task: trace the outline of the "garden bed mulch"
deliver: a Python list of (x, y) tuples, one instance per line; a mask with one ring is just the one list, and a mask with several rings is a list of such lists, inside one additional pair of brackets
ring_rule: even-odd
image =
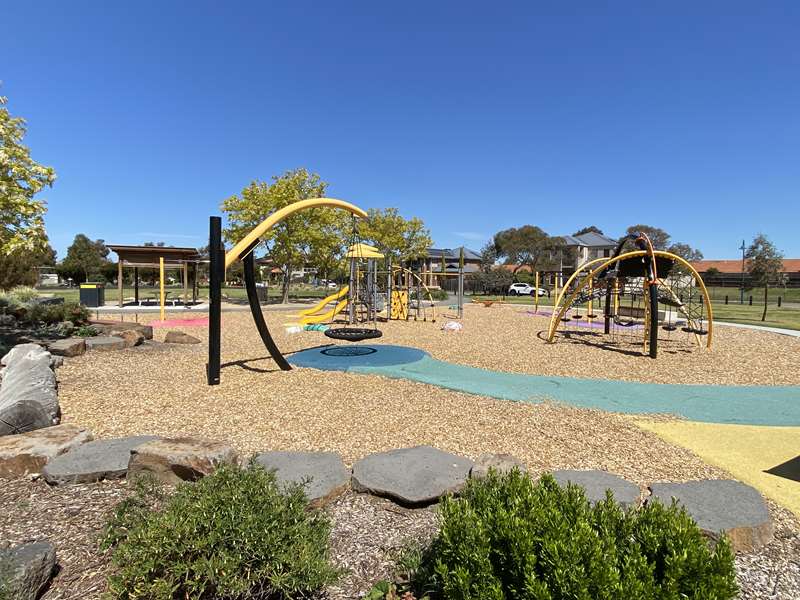
[[(45, 537), (56, 545), (60, 570), (41, 600), (92, 600), (102, 598), (109, 569), (109, 554), (98, 551), (97, 541), (110, 510), (128, 494), (125, 481), (51, 488), (41, 480), (17, 479), (0, 481), (0, 539), (5, 543), (18, 543)], [(348, 492), (327, 507), (335, 525), (331, 537), (331, 558), (345, 572), (338, 583), (329, 587), (321, 597), (330, 600), (347, 600), (361, 597), (375, 582), (392, 576), (395, 562), (401, 552), (410, 545), (422, 544), (431, 539), (436, 530), (435, 508), (407, 509), (380, 498)], [(755, 554), (736, 556), (737, 580), (741, 589), (740, 599), (795, 599), (800, 582), (800, 539), (796, 533), (800, 525), (791, 513), (770, 503), (769, 507), (776, 526), (775, 540)]]

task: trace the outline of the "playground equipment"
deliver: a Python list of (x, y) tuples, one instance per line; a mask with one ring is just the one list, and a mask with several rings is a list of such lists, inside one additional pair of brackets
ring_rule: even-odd
[[(625, 332), (632, 338), (640, 338), (644, 354), (657, 358), (660, 331), (665, 331), (668, 340), (679, 330), (700, 347), (704, 337), (706, 347), (710, 349), (713, 337), (713, 315), (709, 295), (699, 274), (684, 258), (665, 251), (654, 250), (646, 235), (640, 233), (622, 238), (612, 256), (592, 260), (585, 264), (565, 282), (556, 300), (548, 331), (548, 341), (553, 342), (560, 326), (563, 330), (571, 324), (584, 328), (584, 332), (592, 332), (598, 320), (602, 322), (603, 334), (618, 337)], [(603, 306), (602, 318), (593, 312), (596, 305)], [(625, 245), (632, 242), (637, 249), (623, 252)]]
[(209, 385), (220, 384), (221, 354), (221, 304), (222, 286), (226, 269), (239, 259), (243, 262), (245, 286), (253, 319), (265, 347), (281, 370), (291, 370), (291, 367), (271, 336), (260, 307), (255, 281), (255, 261), (253, 253), (264, 234), (287, 217), (300, 211), (312, 208), (327, 207), (340, 209), (350, 212), (354, 218), (367, 219), (367, 213), (358, 207), (345, 201), (329, 198), (315, 198), (296, 202), (274, 212), (226, 253), (222, 240), (221, 218), (217, 216), (210, 217), (209, 246), (209, 331), (207, 379)]

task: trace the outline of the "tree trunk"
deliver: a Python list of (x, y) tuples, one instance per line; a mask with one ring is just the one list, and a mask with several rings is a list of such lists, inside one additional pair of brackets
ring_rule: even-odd
[(761, 321), (764, 322), (766, 319), (767, 313), (768, 291), (768, 284), (765, 284), (764, 289), (764, 309), (762, 315)]
[(290, 264), (286, 264), (286, 269), (284, 275), (282, 293), (282, 303), (286, 304), (289, 300), (289, 284), (290, 284), (292, 268)]

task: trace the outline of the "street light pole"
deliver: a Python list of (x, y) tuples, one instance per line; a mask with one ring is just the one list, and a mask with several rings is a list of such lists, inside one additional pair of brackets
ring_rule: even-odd
[(740, 248), (739, 248), (742, 252), (741, 280), (740, 289), (740, 304), (744, 303), (745, 277), (745, 254), (746, 248), (744, 239)]

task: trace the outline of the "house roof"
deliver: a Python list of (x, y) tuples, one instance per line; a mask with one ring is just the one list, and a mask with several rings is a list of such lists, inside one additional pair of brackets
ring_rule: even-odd
[(459, 260), (460, 251), (463, 247), (464, 253), (464, 260), (481, 260), (480, 254), (463, 246), (452, 249), (448, 248), (429, 248), (427, 251), (428, 258), (432, 258), (441, 259), (443, 252), (445, 260)]
[[(694, 261), (690, 264), (699, 272), (705, 272), (712, 268), (716, 269), (721, 273), (742, 273), (742, 259), (723, 259), (721, 260), (708, 260)], [(782, 272), (787, 273), (796, 272), (800, 272), (800, 259), (784, 259)]]
[(607, 236), (593, 232), (589, 232), (576, 236), (569, 235), (561, 236), (567, 246), (572, 246), (601, 247), (616, 246), (617, 241)]

